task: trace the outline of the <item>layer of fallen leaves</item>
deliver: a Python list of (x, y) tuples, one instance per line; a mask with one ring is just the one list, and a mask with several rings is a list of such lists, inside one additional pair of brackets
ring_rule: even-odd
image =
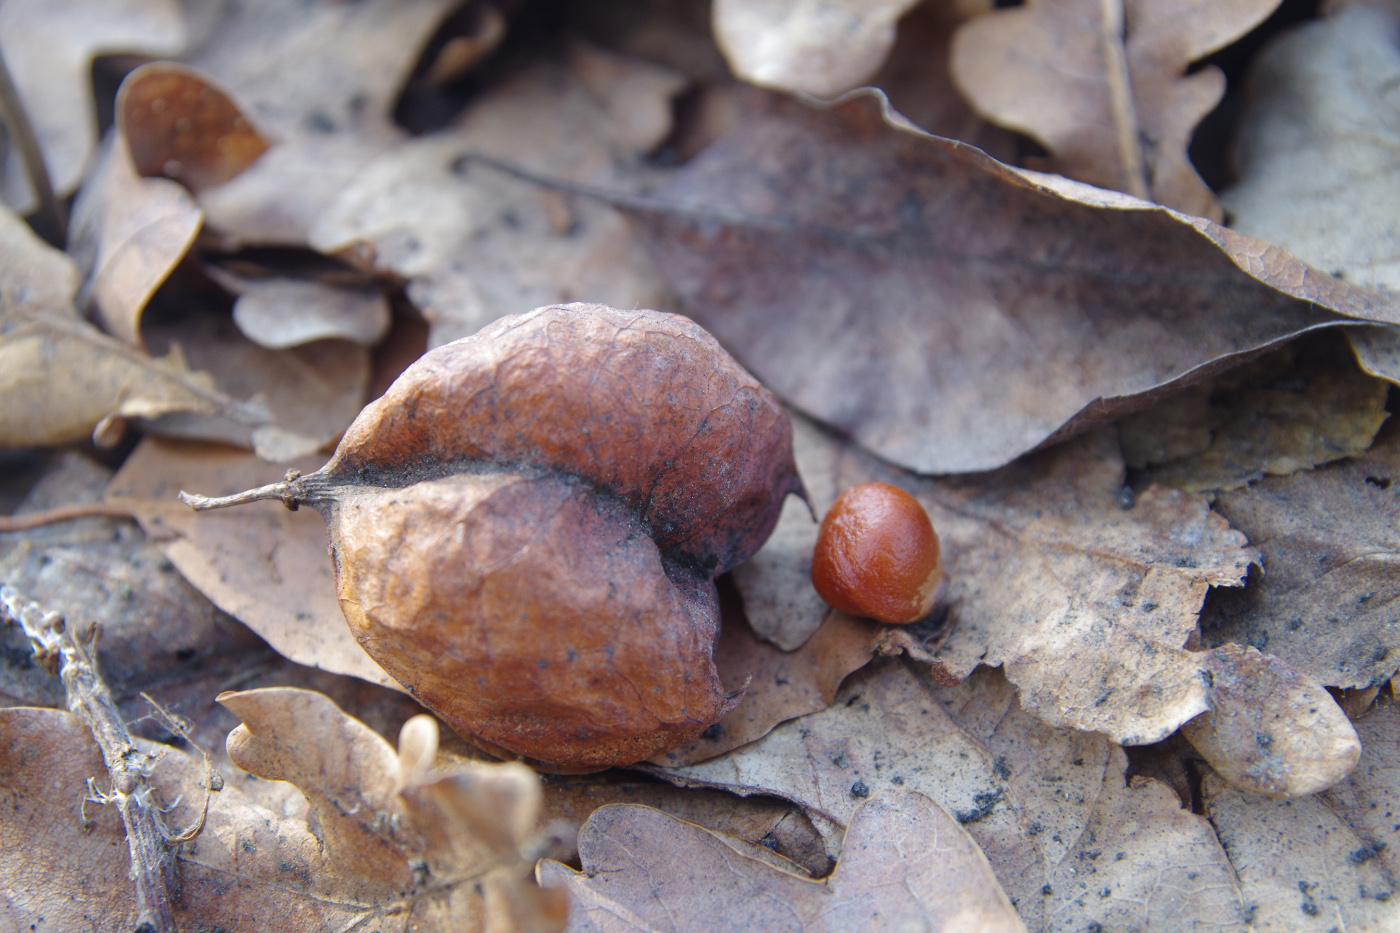
[[(71, 452), (53, 456), (16, 517), (64, 506), (94, 513), (73, 523), (0, 535), (0, 578), (66, 618), (93, 643), (163, 820), (181, 928), (329, 929), (1389, 929), (1397, 926), (1397, 711), (1389, 684), (1400, 665), (1393, 576), (1400, 433), (1387, 424), (1389, 382), (1400, 382), (1396, 239), (1394, 3), (1336, 2), (1298, 29), (1257, 28), (1278, 2), (934, 0), (572, 3), (551, 15), (529, 2), (192, 3), (10, 0), (0, 7), (0, 49), (19, 96), (6, 104), (0, 208), (0, 448), (97, 443), (113, 471)], [(572, 299), (682, 311), (698, 319), (791, 405), (809, 505), (792, 498), (766, 548), (721, 586), (724, 621), (715, 663), (739, 705), (698, 739), (625, 773), (537, 778), (438, 731), (349, 635), (338, 609), (321, 521), (268, 503), (197, 517), (173, 500), (180, 487), (226, 494), (320, 466), (343, 426), (417, 354), (511, 313)], [(0, 869), (9, 926), (66, 929), (134, 924), (130, 866), (107, 766), (43, 656), (11, 626), (0, 629)], [(941, 534), (950, 590), (930, 620), (894, 630), (828, 610), (808, 582), (817, 522), (843, 487), (871, 479), (901, 484), (925, 504)], [(1203, 119), (1227, 92), (1237, 125), (1220, 205), (1187, 156)], [(1275, 36), (1240, 72), (1218, 50), (1265, 32)], [(63, 250), (39, 240), (15, 211), (47, 228), (71, 204)], [(25, 116), (49, 179), (34, 175), (16, 113)]]

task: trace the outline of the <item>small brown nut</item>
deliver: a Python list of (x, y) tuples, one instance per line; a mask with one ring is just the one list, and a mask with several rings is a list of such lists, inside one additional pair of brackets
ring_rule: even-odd
[(802, 491), (792, 456), (791, 425), (777, 400), (696, 324), (676, 315), (570, 304), (503, 318), (474, 335), (426, 353), (352, 423), (330, 462), (315, 473), (222, 500), (185, 499), (199, 509), (269, 497), (316, 507), (327, 520), (342, 609), (361, 646), (418, 699), (459, 731), (490, 747), (574, 771), (631, 763), (695, 738), (734, 706), (712, 662), (720, 619), (714, 579), (756, 552), (775, 526), (785, 494)]
[(940, 593), (943, 580), (939, 542), (928, 515), (916, 499), (898, 487), (886, 483), (872, 482), (854, 486), (842, 492), (822, 521), (812, 567), (812, 580), (819, 594), (830, 605), (843, 612), (893, 624), (909, 624), (929, 615)]

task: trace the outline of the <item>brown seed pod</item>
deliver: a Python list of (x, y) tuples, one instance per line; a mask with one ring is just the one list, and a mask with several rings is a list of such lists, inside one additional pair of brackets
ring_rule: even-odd
[(893, 624), (908, 624), (928, 616), (942, 591), (944, 578), (941, 567), (939, 542), (928, 515), (918, 501), (902, 489), (886, 483), (872, 482), (852, 486), (840, 495), (822, 521), (812, 566), (813, 586), (827, 603), (843, 612)]
[(711, 660), (720, 622), (713, 580), (755, 552), (774, 527), (785, 494), (802, 492), (792, 455), (790, 423), (775, 399), (703, 330), (683, 317), (650, 311), (623, 312), (595, 305), (565, 305), (509, 317), (423, 356), (353, 422), (328, 465), (313, 474), (221, 499), (183, 496), (196, 509), (269, 498), (316, 507), (327, 520), (342, 611), (365, 651), (454, 728), (491, 746), (555, 766), (582, 770), (632, 762), (693, 739), (732, 707)]

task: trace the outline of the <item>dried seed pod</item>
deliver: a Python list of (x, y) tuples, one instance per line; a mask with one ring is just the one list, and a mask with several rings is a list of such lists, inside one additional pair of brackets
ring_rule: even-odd
[(183, 496), (196, 509), (269, 498), (316, 507), (327, 520), (342, 612), (367, 652), (449, 725), (485, 744), (561, 768), (588, 769), (633, 762), (692, 739), (732, 707), (711, 660), (720, 622), (713, 580), (757, 551), (776, 523), (784, 495), (802, 491), (792, 456), (790, 423), (775, 399), (703, 330), (683, 317), (650, 311), (624, 312), (595, 305), (565, 305), (509, 317), (423, 356), (353, 422), (329, 463), (318, 472), (224, 499)]
[(825, 601), (838, 610), (892, 624), (909, 624), (929, 615), (944, 586), (938, 539), (926, 511), (914, 497), (890, 483), (870, 482), (853, 486), (841, 493), (822, 521), (811, 570), (814, 586)]

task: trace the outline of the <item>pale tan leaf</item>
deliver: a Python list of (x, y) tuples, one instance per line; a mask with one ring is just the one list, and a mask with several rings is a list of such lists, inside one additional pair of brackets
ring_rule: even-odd
[(94, 303), (98, 319), (106, 331), (135, 347), (142, 348), (141, 317), (150, 299), (191, 248), (203, 222), (203, 214), (186, 188), (166, 178), (143, 178), (137, 174), (124, 138), (118, 133), (107, 138), (97, 168), (75, 202), (72, 220), (71, 250), (86, 278), (82, 293)]
[(273, 143), (253, 167), (226, 184), (202, 191), (199, 196), (210, 225), (234, 240), (248, 243), (303, 244), (311, 224), (362, 167), (406, 137), (390, 118), (395, 98), (431, 34), (455, 4), (450, 0), (372, 0), (353, 4), (327, 3), (289, 5), (273, 0), (227, 5), (186, 60), (219, 81)]
[(839, 855), (842, 835), (862, 801), (874, 794), (908, 789), (927, 795), (957, 818), (982, 848), (1012, 899), (1035, 916), (1041, 902), (1040, 888), (1050, 879), (1028, 832), (1030, 817), (1008, 788), (1009, 770), (955, 723), (944, 710), (935, 692), (903, 663), (885, 661), (870, 666), (847, 680), (829, 709), (784, 723), (760, 740), (708, 761), (656, 773), (667, 780), (743, 793), (770, 793), (803, 805), (826, 840), (831, 856)]
[[(41, 148), (52, 184), (60, 198), (75, 192), (90, 165), (97, 143), (97, 116), (92, 94), (92, 59), (97, 55), (123, 53), (169, 56), (180, 52), (187, 42), (184, 15), (177, 0), (9, 0), (0, 7), (0, 47)], [(8, 147), (0, 174), (0, 187), (5, 203), (19, 213), (27, 213), (36, 203), (15, 147)]]
[(763, 737), (778, 723), (827, 708), (846, 675), (868, 663), (875, 654), (882, 636), (878, 624), (832, 612), (804, 645), (788, 653), (759, 641), (736, 608), (722, 602), (723, 616), (720, 638), (713, 658), (727, 692), (743, 692), (737, 705), (693, 742), (656, 755), (651, 761), (668, 767), (702, 761)]
[(830, 710), (786, 723), (758, 742), (711, 761), (658, 774), (681, 783), (779, 795), (806, 807), (835, 855), (839, 835), (861, 798), (852, 792), (873, 794), (904, 787), (925, 793), (946, 807), (981, 845), (1024, 920), (1034, 929), (1153, 928), (1187, 918), (1242, 932), (1246, 928), (1232, 870), (1208, 823), (1191, 813), (1166, 786), (1143, 778), (1125, 782), (1126, 756), (1101, 736), (1049, 727), (1020, 710), (1013, 688), (998, 671), (982, 669), (958, 687), (939, 687), (886, 663), (851, 677)]
[(1326, 20), (1306, 23), (1277, 38), (1252, 61), (1234, 155), (1240, 181), (1221, 195), (1234, 228), (1280, 245), (1310, 264), (1365, 286), (1400, 291), (1400, 259), (1393, 245), (1400, 234), (1400, 174), (1393, 169), (1400, 151), (1397, 86), (1400, 77), (1400, 53), (1391, 37), (1400, 24), (1400, 10), (1387, 11), (1370, 4), (1351, 5)]
[(1197, 0), (1031, 0), (1015, 9), (993, 11), (962, 26), (954, 38), (952, 72), (964, 94), (990, 120), (1033, 137), (1052, 152), (1046, 168), (1100, 187), (1121, 191), (1196, 215), (1220, 219), (1220, 205), (1188, 161), (1186, 150), (1196, 124), (1218, 103), (1226, 87), (1223, 73), (1211, 66), (1188, 72), (1189, 66), (1237, 39), (1269, 16), (1279, 0), (1231, 0), (1222, 3)]
[(174, 352), (164, 358), (153, 358), (93, 328), (79, 317), (72, 305), (78, 274), (70, 259), (41, 242), (23, 222), (7, 210), (0, 210), (0, 401), (0, 444), (23, 446), (69, 443), (87, 438), (103, 419), (127, 417), (152, 419), (173, 412), (194, 412), (213, 415), (250, 427), (263, 421), (263, 413), (218, 391), (207, 373), (191, 371), (181, 354)]
[(167, 416), (148, 425), (151, 432), (168, 436), (217, 441), (252, 448), (262, 460), (282, 464), (309, 455), (332, 444), (362, 409), (370, 376), (369, 349), (344, 339), (324, 339), (279, 351), (262, 347), (245, 338), (227, 316), (199, 309), (147, 329), (147, 339), (152, 346), (182, 347), (191, 364), (212, 375), (221, 389), (234, 397), (246, 397), (266, 413), (259, 422), (250, 426), (225, 419), (183, 415)]
[(737, 838), (772, 851), (816, 877), (827, 875), (832, 865), (821, 837), (799, 806), (776, 798), (757, 796), (743, 797), (715, 790), (676, 787), (669, 784), (628, 780), (607, 773), (600, 775), (554, 776), (544, 784), (543, 820), (562, 820), (577, 830), (593, 812), (609, 804), (630, 803), (658, 809), (674, 817)]
[[(872, 479), (902, 484), (926, 506), (941, 541), (949, 587), (945, 612), (913, 630), (890, 631), (886, 651), (911, 645), (944, 682), (959, 682), (980, 664), (1005, 665), (1029, 712), (1054, 725), (1099, 731), (1126, 745), (1158, 741), (1208, 707), (1203, 659), (1185, 650), (1208, 587), (1239, 585), (1257, 553), (1202, 501), (1158, 485), (1135, 497), (1124, 486), (1124, 468), (1111, 433), (1091, 434), (994, 472), (963, 478), (929, 479), (903, 474), (795, 419), (795, 451), (803, 478), (821, 496), (830, 489)], [(783, 606), (776, 623), (798, 633), (817, 618), (805, 593), (811, 585), (798, 567), (811, 556), (793, 547), (779, 578), (770, 582), (769, 605)], [(759, 565), (741, 585), (748, 591), (771, 565)]]
[(919, 1), (906, 0), (717, 0), (713, 9), (714, 29), (717, 41), (735, 74), (747, 81), (779, 90), (810, 93), (822, 97), (834, 97), (863, 83), (879, 68), (895, 41), (897, 20)]
[(322, 252), (355, 255), (367, 248), (375, 268), (407, 278), (409, 296), (432, 324), (431, 346), (472, 334), (500, 316), (558, 302), (595, 301), (621, 308), (671, 309), (676, 302), (649, 259), (637, 250), (626, 220), (609, 206), (541, 188), (472, 159), (475, 154), (505, 160), (517, 167), (568, 182), (628, 190), (654, 174), (641, 160), (670, 130), (669, 103), (686, 81), (669, 70), (577, 46), (559, 62), (539, 63), (504, 80), (466, 110), (451, 128), (399, 146), (366, 168), (339, 195), (312, 227), (310, 243)]
[[(106, 500), (130, 504), (147, 532), (185, 577), (215, 603), (261, 635), (283, 656), (300, 663), (399, 689), (398, 684), (363, 651), (347, 628), (336, 599), (333, 569), (327, 554), (324, 522), (311, 510), (292, 512), (277, 503), (256, 503), (240, 510), (198, 515), (176, 499), (182, 486), (232, 494), (265, 480), (268, 466), (249, 453), (219, 446), (147, 438), (136, 448), (113, 480)], [(320, 466), (325, 458), (314, 455), (292, 465), (309, 473)]]
[(643, 806), (619, 805), (600, 809), (584, 827), (579, 839), (583, 874), (551, 861), (541, 865), (542, 879), (564, 881), (578, 904), (570, 931), (690, 931), (761, 928), (776, 931), (829, 931), (911, 929), (968, 933), (1009, 933), (1026, 930), (975, 843), (944, 810), (926, 796), (912, 792), (888, 792), (859, 807), (846, 834), (842, 858), (831, 878), (817, 882), (780, 870), (751, 856), (733, 840)]
[(1385, 684), (1400, 666), (1400, 626), (1393, 608), (1398, 594), (1395, 564), (1400, 546), (1400, 430), (1387, 425), (1366, 454), (1286, 477), (1269, 477), (1245, 489), (1220, 494), (1215, 509), (1259, 545), (1264, 573), (1254, 576), (1242, 590), (1214, 592), (1201, 616), (1202, 641), (1211, 648), (1229, 642), (1248, 645), (1278, 657), (1292, 668), (1325, 686), (1365, 688)]
[(325, 339), (342, 339), (366, 346), (374, 346), (387, 332), (391, 322), (389, 303), (381, 292), (364, 289), (341, 288), (319, 282), (279, 277), (243, 279), (209, 268), (212, 277), (238, 296), (233, 309), (233, 319), (244, 336), (261, 346), (271, 349), (286, 349)]
[(1346, 929), (1383, 931), (1400, 928), (1400, 899), (1395, 898), (1395, 885), (1384, 865), (1374, 858), (1370, 839), (1363, 837), (1320, 796), (1281, 800), (1258, 796), (1233, 788), (1217, 775), (1206, 775), (1202, 789), (1206, 809), (1236, 872), (1253, 930), (1268, 933), (1307, 933)]
[(1400, 706), (1388, 697), (1354, 724), (1362, 744), (1362, 759), (1349, 776), (1320, 795), (1319, 799), (1344, 819), (1363, 842), (1362, 847), (1348, 854), (1348, 862), (1360, 864), (1374, 860), (1379, 863), (1392, 881), (1400, 877), (1400, 821), (1395, 820), (1396, 808), (1395, 801), (1400, 798)]

